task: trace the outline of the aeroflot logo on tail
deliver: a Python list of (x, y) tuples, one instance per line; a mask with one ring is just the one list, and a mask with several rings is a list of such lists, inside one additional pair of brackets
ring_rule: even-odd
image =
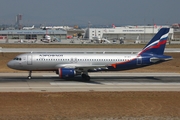
[(166, 44), (167, 38), (168, 38), (168, 34), (169, 33), (163, 35), (163, 37), (162, 35), (160, 39), (155, 41), (147, 46), (140, 52), (139, 51), (138, 55), (142, 54), (142, 53), (147, 51), (148, 50), (155, 48), (159, 48), (161, 45)]
[[(160, 40), (155, 41), (155, 42), (152, 43), (145, 48), (144, 49), (150, 48), (152, 46), (156, 44), (157, 44), (157, 46), (159, 46), (166, 43), (167, 40), (167, 37), (168, 37), (168, 33), (164, 35), (160, 38)], [(158, 43), (158, 44), (157, 44)]]

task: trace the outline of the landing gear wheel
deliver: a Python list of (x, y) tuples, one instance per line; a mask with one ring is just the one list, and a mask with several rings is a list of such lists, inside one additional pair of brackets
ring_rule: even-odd
[(86, 75), (87, 74), (82, 74), (82, 78), (85, 79)]
[(32, 71), (29, 71), (29, 75), (28, 77), (29, 81), (32, 77), (31, 78)]
[(86, 74), (82, 74), (82, 78), (87, 81), (90, 81), (90, 76)]
[(87, 75), (85, 79), (88, 81), (90, 81), (90, 76)]

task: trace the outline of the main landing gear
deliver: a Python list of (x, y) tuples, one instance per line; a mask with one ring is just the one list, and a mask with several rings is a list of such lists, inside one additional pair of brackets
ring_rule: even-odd
[(90, 76), (88, 74), (84, 74), (84, 73), (80, 76), (82, 76), (83, 80), (90, 81)]
[(29, 74), (28, 79), (29, 79), (33, 78), (31, 77), (32, 71), (29, 71)]
[[(90, 75), (89, 77), (88, 73), (82, 73), (81, 75), (83, 79), (83, 80), (90, 81)], [(31, 78), (32, 72), (33, 71), (29, 71), (29, 74), (27, 78), (30, 80), (32, 77)]]

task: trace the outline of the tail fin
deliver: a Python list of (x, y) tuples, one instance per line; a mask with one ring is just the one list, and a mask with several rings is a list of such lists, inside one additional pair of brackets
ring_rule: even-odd
[(138, 55), (145, 54), (143, 53), (147, 54), (145, 53), (152, 54), (163, 55), (164, 53), (164, 51), (168, 37), (169, 29), (171, 28), (161, 28), (158, 32), (150, 41), (142, 50), (142, 51), (139, 52)]

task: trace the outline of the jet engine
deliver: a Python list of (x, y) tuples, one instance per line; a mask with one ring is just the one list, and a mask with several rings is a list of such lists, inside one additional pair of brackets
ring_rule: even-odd
[(74, 69), (70, 68), (59, 68), (57, 72), (58, 75), (59, 73), (59, 77), (62, 78), (74, 77), (76, 75), (76, 71)]

